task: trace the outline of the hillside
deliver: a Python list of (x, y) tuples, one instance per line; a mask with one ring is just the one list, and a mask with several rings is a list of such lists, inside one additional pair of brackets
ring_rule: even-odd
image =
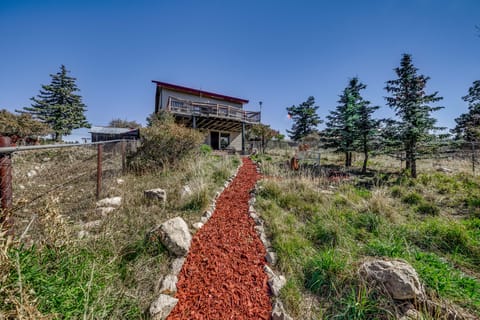
[[(341, 159), (335, 155), (322, 155), (322, 168), (303, 165), (296, 173), (284, 166), (293, 150), (272, 151), (257, 158), (264, 177), (259, 183), (255, 208), (264, 221), (266, 232), (278, 256), (275, 268), (288, 279), (280, 294), (288, 313), (296, 319), (396, 319), (410, 308), (419, 310), (417, 316), (426, 319), (450, 319), (454, 313), (470, 320), (480, 313), (480, 179), (470, 173), (466, 163), (456, 160), (432, 165), (431, 161), (421, 163), (419, 179), (411, 179), (398, 173), (398, 163), (393, 159), (378, 157), (371, 160), (369, 174), (361, 175), (354, 170), (342, 175)], [(122, 204), (114, 211), (105, 213), (96, 208), (93, 190), (94, 152), (88, 149), (22, 153), (15, 155), (15, 205), (24, 204), (16, 213), (17, 238), (15, 244), (6, 244), (2, 237), (0, 315), (5, 318), (38, 319), (72, 318), (99, 319), (148, 319), (148, 306), (158, 295), (159, 282), (173, 259), (161, 244), (146, 240), (147, 233), (161, 222), (176, 216), (182, 217), (190, 226), (199, 219), (217, 192), (240, 164), (239, 157), (199, 153), (175, 164), (170, 170), (161, 170), (144, 174), (122, 173), (113, 152), (106, 170), (110, 172), (105, 181), (104, 197), (122, 196)], [(378, 259), (401, 259), (414, 267), (426, 292), (429, 302), (395, 300), (361, 276), (358, 270), (363, 262)], [(146, 200), (143, 195), (144, 189), (164, 188), (168, 193), (166, 205)], [(34, 201), (35, 193), (59, 184), (63, 186)], [(439, 167), (448, 168), (453, 172), (438, 172)], [(36, 175), (28, 177), (30, 170), (38, 171)], [(69, 175), (83, 177), (69, 180)]]

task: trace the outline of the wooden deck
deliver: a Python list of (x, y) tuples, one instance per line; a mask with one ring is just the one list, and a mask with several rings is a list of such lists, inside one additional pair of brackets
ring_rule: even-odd
[[(173, 97), (169, 97), (168, 104), (166, 109), (174, 114), (178, 118), (182, 118), (184, 123), (187, 125), (199, 128), (207, 128), (215, 130), (240, 130), (243, 124), (251, 125), (260, 123), (261, 117), (260, 112), (247, 111), (237, 108), (225, 105), (209, 103), (194, 102)], [(193, 119), (195, 116), (195, 123), (193, 123)]]

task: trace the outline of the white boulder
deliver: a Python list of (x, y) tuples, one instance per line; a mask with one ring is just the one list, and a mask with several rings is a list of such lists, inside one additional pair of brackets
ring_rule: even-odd
[(159, 230), (160, 235), (160, 239), (163, 245), (172, 253), (177, 256), (185, 256), (188, 252), (191, 242), (192, 238), (187, 225), (183, 219), (179, 217), (176, 217), (161, 224)]
[(98, 206), (96, 207), (118, 207), (120, 206), (122, 201), (122, 197), (118, 196), (119, 197), (113, 197), (107, 198), (97, 201), (96, 205)]
[(423, 300), (425, 296), (424, 288), (420, 282), (417, 272), (411, 265), (401, 260), (388, 260), (377, 259), (366, 261), (359, 267), (359, 274), (365, 279), (371, 283), (385, 289), (394, 299), (401, 300), (418, 299)]
[(160, 295), (150, 306), (149, 310), (150, 314), (153, 318), (154, 319), (159, 320), (163, 320), (167, 318), (170, 313), (177, 303), (178, 301), (179, 300), (168, 295), (162, 294), (160, 294)]

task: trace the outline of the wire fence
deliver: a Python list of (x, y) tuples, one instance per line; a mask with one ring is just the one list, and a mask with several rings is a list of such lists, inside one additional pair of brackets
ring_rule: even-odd
[(3, 145), (0, 149), (0, 194), (2, 210), (0, 216), (2, 225), (10, 234), (31, 228), (35, 228), (35, 220), (42, 219), (46, 215), (54, 213), (58, 217), (67, 217), (71, 220), (78, 221), (87, 221), (89, 216), (95, 211), (96, 201), (100, 198), (115, 194), (119, 186), (122, 182), (121, 177), (126, 168), (126, 154), (135, 150), (138, 142), (134, 140), (117, 140), (98, 143), (12, 147)]

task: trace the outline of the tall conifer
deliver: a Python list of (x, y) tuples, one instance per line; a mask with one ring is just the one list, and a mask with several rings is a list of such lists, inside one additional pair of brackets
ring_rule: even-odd
[(85, 127), (90, 127), (84, 114), (86, 110), (86, 106), (82, 101), (82, 97), (74, 92), (80, 91), (75, 83), (76, 79), (68, 75), (69, 72), (64, 65), (61, 65), (59, 72), (50, 75), (52, 79), (50, 85), (43, 85), (39, 95), (30, 99), (33, 101), (31, 107), (25, 107), (21, 112), (30, 114), (35, 118), (49, 125), (54, 133), (54, 137), (55, 141), (60, 141), (63, 135), (69, 135), (73, 129)]
[(431, 116), (431, 113), (444, 107), (433, 107), (431, 104), (444, 98), (437, 96), (438, 92), (428, 95), (425, 91), (427, 81), (431, 78), (417, 74), (418, 69), (413, 65), (411, 55), (407, 54), (403, 54), (400, 65), (401, 66), (394, 69), (399, 79), (387, 81), (385, 89), (392, 95), (385, 98), (389, 106), (394, 109), (396, 115), (399, 119), (397, 123), (397, 138), (401, 140), (406, 157), (406, 168), (414, 179), (417, 175), (416, 161), (419, 153), (419, 144), (432, 138), (432, 130), (439, 129), (435, 127), (436, 119)]
[(290, 117), (294, 122), (291, 130), (286, 130), (292, 140), (298, 141), (307, 136), (318, 131), (317, 126), (322, 122), (319, 116), (316, 112), (319, 107), (315, 105), (315, 100), (313, 96), (310, 96), (306, 101), (297, 106), (293, 105), (291, 107), (287, 107), (287, 111)]

